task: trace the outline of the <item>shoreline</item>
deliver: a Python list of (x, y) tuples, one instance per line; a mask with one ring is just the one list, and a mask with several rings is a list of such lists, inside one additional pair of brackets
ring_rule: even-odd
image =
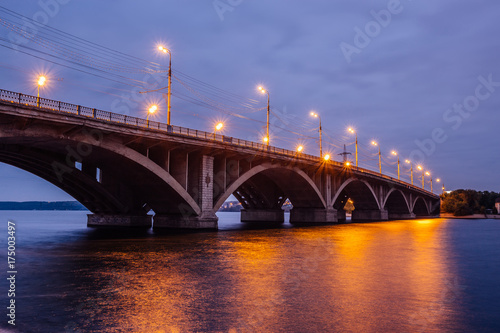
[(462, 216), (455, 216), (452, 214), (446, 213), (442, 213), (441, 215), (440, 213), (440, 218), (460, 219), (500, 219), (500, 214), (477, 214)]

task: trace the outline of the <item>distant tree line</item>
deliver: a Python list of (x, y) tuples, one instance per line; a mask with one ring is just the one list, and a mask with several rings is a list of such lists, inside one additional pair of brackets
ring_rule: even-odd
[(466, 190), (461, 189), (449, 192), (441, 195), (441, 212), (446, 213), (451, 213), (455, 216), (462, 216), (476, 214), (485, 214), (487, 209), (491, 209), (495, 213), (497, 213), (494, 207), (496, 199), (500, 197), (500, 193), (485, 191)]

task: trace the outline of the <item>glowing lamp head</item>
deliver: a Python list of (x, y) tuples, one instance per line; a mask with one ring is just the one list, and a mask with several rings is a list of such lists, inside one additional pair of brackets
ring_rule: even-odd
[(425, 172), (425, 175), (430, 176), (430, 174), (427, 170), (427, 172)]
[(148, 110), (149, 113), (152, 114), (156, 112), (158, 108), (158, 106), (156, 105), (152, 105)]
[(297, 152), (299, 152), (299, 153), (303, 151), (304, 150), (304, 146), (300, 145), (297, 147)]
[(352, 164), (348, 161), (346, 161), (345, 164), (346, 167), (348, 167)]
[(222, 129), (224, 125), (222, 124), (224, 123), (220, 122), (216, 124), (215, 129), (218, 131)]
[(395, 156), (397, 156), (398, 155), (396, 151), (392, 151), (391, 154)]
[(330, 155), (329, 154), (325, 154), (323, 157), (324, 161), (326, 161), (330, 160)]
[(38, 79), (38, 84), (39, 86), (43, 86), (44, 85), (46, 81), (46, 77), (44, 76), (40, 76)]
[(354, 134), (355, 132), (353, 128), (349, 127), (348, 130), (349, 132)]
[(159, 45), (158, 48), (158, 50), (164, 53), (170, 52), (169, 51), (169, 50), (163, 46), (161, 45)]
[(269, 138), (267, 136), (263, 138), (263, 140), (265, 143), (269, 142)]
[(317, 118), (319, 115), (313, 111), (311, 111), (310, 114), (311, 116)]
[(371, 144), (374, 146), (378, 146), (378, 143), (376, 141), (372, 141)]
[(418, 165), (417, 168), (418, 170), (422, 170), (422, 166)]
[(262, 92), (260, 93), (264, 93), (263, 94), (267, 92), (261, 85), (260, 87), (259, 85), (258, 90)]
[(437, 177), (436, 182), (440, 182), (441, 180), (442, 179), (438, 178)]
[(411, 161), (407, 159), (407, 160), (404, 161), (408, 164), (412, 163), (411, 162)]

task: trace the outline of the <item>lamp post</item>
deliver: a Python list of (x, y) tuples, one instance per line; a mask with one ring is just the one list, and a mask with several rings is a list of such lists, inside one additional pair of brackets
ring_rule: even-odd
[(270, 109), (270, 96), (269, 91), (268, 91), (261, 86), (258, 87), (258, 88), (263, 94), (267, 94), (268, 97), (267, 102), (267, 112), (266, 131), (266, 136), (264, 139), (264, 143), (265, 141), (266, 145), (269, 145), (270, 138), (269, 137), (269, 127)]
[(376, 141), (372, 141), (371, 144), (378, 147), (378, 151), (379, 165), (379, 171), (382, 175), (381, 160), (381, 152), (380, 147)]
[(214, 141), (216, 138), (216, 132), (221, 130), (224, 126), (225, 125), (221, 122), (219, 122), (215, 125), (214, 132)]
[(164, 53), (168, 53), (169, 57), (168, 81), (167, 105), (167, 125), (170, 126), (171, 114), (171, 63), (171, 59), (172, 57), (170, 49), (168, 49), (160, 45), (159, 47), (158, 45), (158, 50)]
[(396, 151), (392, 151), (391, 154), (397, 156), (398, 176), (398, 180), (400, 180), (400, 161), (398, 153)]
[(413, 168), (412, 163), (411, 161), (407, 159), (407, 160), (404, 161), (408, 164), (410, 164), (410, 175), (411, 183), (413, 186)]
[(38, 78), (37, 85), (37, 107), (40, 107), (40, 87), (44, 85), (46, 81), (46, 77), (45, 76), (41, 76)]
[(147, 122), (147, 126), (149, 129), (149, 116), (153, 114), (158, 110), (158, 106), (154, 104), (152, 105), (148, 108), (148, 113), (146, 118)]
[(432, 174), (431, 176), (430, 172), (427, 171), (425, 174), (428, 176), (430, 176), (430, 189), (432, 193)]
[[(437, 183), (441, 182), (441, 180), (442, 179), (438, 178), (436, 180)], [(444, 186), (443, 184), (443, 188), (444, 190)]]
[(358, 167), (358, 145), (357, 132), (352, 128), (348, 128), (348, 131), (351, 133), (355, 134), (355, 159), (356, 167)]
[(321, 118), (319, 114), (313, 111), (311, 111), (310, 114), (312, 116), (319, 119), (319, 142), (320, 158), (323, 158), (322, 149), (322, 129)]
[(422, 180), (422, 187), (424, 190), (424, 170), (422, 166), (420, 164), (419, 166), (418, 164), (417, 169), (422, 171), (422, 178), (421, 176)]

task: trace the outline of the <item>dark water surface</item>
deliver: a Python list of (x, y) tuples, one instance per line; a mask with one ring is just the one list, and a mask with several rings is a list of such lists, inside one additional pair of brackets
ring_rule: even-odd
[[(282, 226), (253, 228), (239, 222), (239, 213), (219, 213), (221, 230), (217, 232), (159, 234), (149, 231), (122, 232), (115, 230), (87, 229), (85, 212), (39, 212), (1, 211), (2, 226), (0, 237), (1, 269), (0, 306), (7, 306), (7, 220), (16, 221), (17, 262), (16, 299), (16, 328), (21, 332), (500, 332), (500, 220), (456, 220), (438, 219), (306, 227)], [(0, 327), (9, 328), (4, 309)]]

